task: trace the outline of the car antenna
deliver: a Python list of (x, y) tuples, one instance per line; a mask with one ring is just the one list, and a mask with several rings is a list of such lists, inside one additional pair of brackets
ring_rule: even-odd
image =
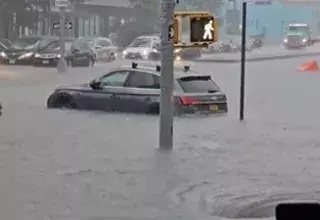
[(156, 71), (159, 72), (161, 71), (161, 66), (160, 65), (156, 65)]
[(186, 72), (190, 71), (190, 66), (184, 66), (183, 69), (184, 67), (184, 72)]
[(137, 69), (138, 65), (138, 63), (132, 62), (132, 67), (133, 69)]

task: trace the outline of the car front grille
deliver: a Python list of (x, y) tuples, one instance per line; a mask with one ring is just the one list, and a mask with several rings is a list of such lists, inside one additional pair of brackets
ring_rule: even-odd
[(291, 35), (287, 36), (288, 41), (291, 42), (300, 42), (301, 40), (301, 36), (299, 35)]
[(131, 58), (135, 58), (140, 57), (140, 54), (138, 53), (129, 53), (128, 52), (127, 57)]
[(20, 54), (7, 54), (7, 57), (11, 60), (15, 60), (19, 58)]

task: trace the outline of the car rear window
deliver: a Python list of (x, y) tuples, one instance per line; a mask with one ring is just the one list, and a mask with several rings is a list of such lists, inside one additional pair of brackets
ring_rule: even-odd
[(219, 87), (212, 81), (210, 76), (187, 76), (189, 77), (185, 77), (178, 79), (178, 83), (179, 83), (184, 92), (201, 93), (213, 92), (220, 91)]

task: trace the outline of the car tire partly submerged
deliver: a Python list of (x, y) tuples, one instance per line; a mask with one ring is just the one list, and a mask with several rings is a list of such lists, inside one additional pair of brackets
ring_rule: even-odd
[(77, 106), (72, 97), (68, 94), (53, 94), (48, 98), (47, 103), (47, 108), (61, 108), (72, 109), (76, 109), (77, 107)]

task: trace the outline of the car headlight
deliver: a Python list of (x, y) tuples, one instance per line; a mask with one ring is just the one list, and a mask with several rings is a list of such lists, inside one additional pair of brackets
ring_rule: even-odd
[(18, 59), (22, 59), (31, 57), (33, 54), (32, 52), (28, 52), (30, 53), (26, 53), (20, 56)]
[(159, 51), (156, 49), (151, 50), (155, 53), (157, 53)]
[(56, 55), (57, 58), (61, 58), (61, 55), (59, 54)]
[(287, 43), (288, 41), (288, 39), (284, 39), (283, 42)]
[(40, 56), (40, 54), (36, 53), (35, 56), (37, 58), (41, 57)]
[(144, 50), (143, 53), (143, 55), (146, 55), (144, 56), (148, 55), (148, 51), (146, 50)]
[(307, 39), (303, 39), (302, 41), (303, 43), (307, 42)]
[(125, 50), (121, 53), (124, 55), (127, 55), (128, 52)]
[(175, 53), (177, 53), (181, 51), (181, 48), (177, 48), (179, 49), (175, 49), (174, 52)]
[(1, 52), (0, 55), (1, 57), (6, 58), (7, 56), (5, 52)]

